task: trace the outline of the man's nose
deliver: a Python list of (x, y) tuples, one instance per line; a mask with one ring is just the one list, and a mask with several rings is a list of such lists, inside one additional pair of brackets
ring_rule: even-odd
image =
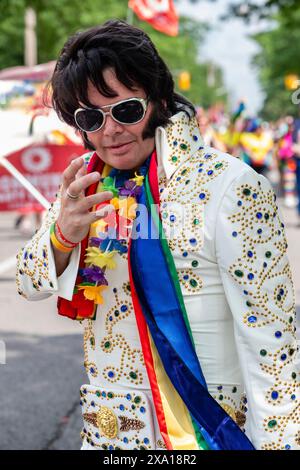
[(117, 122), (108, 114), (107, 116), (106, 114), (106, 118), (103, 129), (103, 135), (106, 136), (113, 136), (111, 135), (122, 133), (124, 129), (122, 124), (121, 124)]

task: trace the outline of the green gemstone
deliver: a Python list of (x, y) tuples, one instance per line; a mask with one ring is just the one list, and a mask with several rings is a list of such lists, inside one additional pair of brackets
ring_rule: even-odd
[(174, 156), (172, 158), (173, 163), (174, 161), (175, 163), (178, 159), (178, 157)]
[(268, 220), (270, 216), (269, 215), (267, 212), (265, 215), (265, 220)]
[(108, 392), (107, 394), (108, 398), (113, 398), (114, 396), (115, 395), (111, 392)]
[(183, 150), (187, 150), (187, 145), (185, 144), (180, 144), (180, 148)]
[(251, 190), (247, 188), (246, 188), (243, 190), (243, 194), (247, 196), (249, 196), (251, 194)]
[(277, 295), (277, 300), (280, 301), (281, 299), (281, 295)]
[(240, 270), (237, 270), (234, 272), (237, 277), (243, 277), (244, 273)]
[(273, 254), (269, 251), (268, 250), (265, 254), (266, 258), (270, 258), (272, 255)]
[(181, 175), (185, 175), (187, 171), (187, 169), (184, 169), (181, 173)]
[(102, 443), (102, 448), (105, 450), (107, 450), (107, 445), (103, 444)]
[(293, 379), (297, 379), (296, 378), (297, 375), (294, 371), (291, 375)]
[(162, 216), (165, 220), (168, 216), (167, 212), (164, 212), (162, 215)]
[(96, 396), (100, 397), (101, 396), (101, 392), (100, 391), (96, 391)]
[(190, 280), (190, 284), (193, 288), (197, 287), (198, 284), (196, 280), (192, 279)]
[(200, 220), (196, 218), (196, 219), (193, 220), (193, 224), (195, 225), (199, 225), (200, 224)]
[(232, 392), (235, 393), (237, 392), (237, 387), (233, 387)]
[(190, 180), (186, 180), (185, 185), (186, 183), (186, 185), (190, 183)]
[(137, 378), (137, 374), (134, 372), (130, 372), (129, 375), (132, 379), (136, 380)]
[(270, 420), (268, 424), (268, 427), (272, 429), (273, 428), (277, 425), (277, 421), (275, 420)]
[(107, 343), (106, 341), (104, 345), (105, 349), (109, 349), (111, 345), (111, 344), (108, 340)]
[(137, 396), (134, 398), (134, 403), (139, 404), (141, 401), (141, 397)]
[(199, 263), (197, 260), (193, 260), (191, 264), (192, 264), (192, 267), (196, 267), (200, 264)]
[(295, 351), (292, 347), (291, 349), (289, 349), (288, 353), (291, 357), (294, 353)]
[(267, 351), (265, 349), (261, 349), (263, 350), (260, 350), (260, 355), (264, 357), (265, 356), (267, 355)]
[(289, 322), (290, 324), (293, 323), (293, 317), (289, 317)]
[(223, 398), (223, 395), (220, 395), (219, 398), (219, 400), (223, 400), (224, 396)]
[(251, 307), (252, 305), (250, 301), (247, 301), (246, 304), (248, 307)]
[(223, 163), (217, 163), (215, 166), (216, 169), (221, 168), (223, 165)]

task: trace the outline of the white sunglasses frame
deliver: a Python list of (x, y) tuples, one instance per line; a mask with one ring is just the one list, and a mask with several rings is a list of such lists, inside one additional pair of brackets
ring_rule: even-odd
[[(145, 117), (149, 101), (149, 98), (145, 98), (131, 97), (133, 98), (124, 99), (110, 105), (106, 105), (99, 108), (78, 108), (74, 113), (74, 119), (77, 126), (81, 131), (89, 133), (93, 133), (98, 131), (105, 126), (106, 119), (106, 115), (110, 115), (113, 120), (118, 123), (122, 125), (133, 125), (138, 123), (142, 121)], [(141, 119), (132, 123), (125, 123), (118, 120), (112, 115), (112, 109), (116, 106), (123, 103), (132, 101), (137, 101), (141, 103), (143, 107), (144, 113)], [(77, 114), (81, 111), (85, 111), (87, 110), (99, 111), (103, 116), (103, 122), (100, 127), (92, 131), (88, 131), (79, 126), (76, 118)], [(108, 108), (110, 109), (106, 112), (102, 110)]]

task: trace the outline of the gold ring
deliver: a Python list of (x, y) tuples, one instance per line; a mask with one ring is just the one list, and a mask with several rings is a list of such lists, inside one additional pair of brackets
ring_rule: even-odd
[(70, 199), (74, 199), (74, 200), (79, 198), (79, 193), (78, 195), (74, 195), (70, 193), (68, 189), (67, 189), (66, 193), (67, 195)]

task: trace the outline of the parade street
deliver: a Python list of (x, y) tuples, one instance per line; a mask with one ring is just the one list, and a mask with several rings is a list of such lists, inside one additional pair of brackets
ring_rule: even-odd
[[(0, 419), (2, 423), (0, 437), (0, 449), (79, 449), (82, 423), (79, 401), (79, 386), (87, 381), (83, 366), (82, 329), (81, 324), (58, 316), (56, 312), (56, 299), (52, 297), (38, 302), (28, 302), (17, 294), (15, 284), (15, 255), (28, 238), (14, 228), (16, 214), (7, 212), (0, 214), (0, 340), (0, 378), (1, 398)], [(300, 310), (300, 258), (299, 241), (300, 229), (297, 225), (295, 209), (283, 209), (284, 219), (286, 226), (289, 244), (289, 256), (293, 270), (298, 311)]]

